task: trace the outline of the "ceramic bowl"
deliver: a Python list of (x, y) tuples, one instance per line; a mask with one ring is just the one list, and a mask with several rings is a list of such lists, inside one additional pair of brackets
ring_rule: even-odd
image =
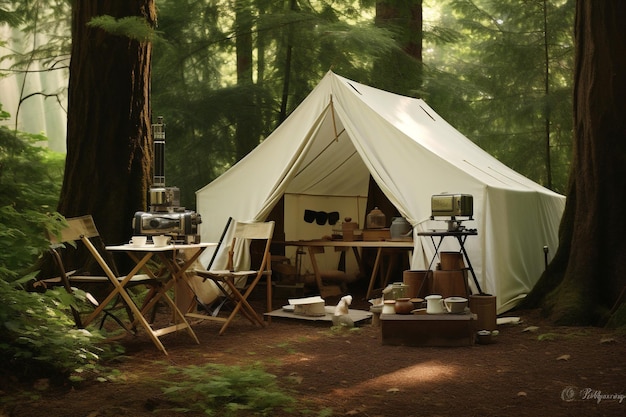
[(477, 332), (477, 342), (480, 344), (487, 344), (491, 343), (492, 339), (492, 335), (490, 331), (488, 330), (481, 330)]
[(453, 296), (454, 297), (448, 297), (444, 299), (444, 305), (449, 313), (456, 314), (464, 313), (469, 301), (466, 298)]

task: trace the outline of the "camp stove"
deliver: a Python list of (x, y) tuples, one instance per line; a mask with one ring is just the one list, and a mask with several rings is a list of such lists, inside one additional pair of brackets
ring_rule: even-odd
[(199, 243), (200, 239), (198, 226), (201, 222), (201, 215), (180, 206), (180, 190), (176, 187), (166, 187), (165, 182), (164, 162), (165, 150), (165, 126), (162, 116), (158, 116), (156, 123), (152, 125), (154, 151), (153, 156), (153, 183), (149, 191), (149, 212), (136, 212), (132, 221), (134, 234), (141, 235), (169, 235), (175, 243)]

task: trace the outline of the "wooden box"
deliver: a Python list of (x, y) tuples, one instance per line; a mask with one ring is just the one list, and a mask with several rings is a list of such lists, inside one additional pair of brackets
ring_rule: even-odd
[(390, 314), (382, 314), (380, 318), (382, 335), (382, 345), (431, 346), (445, 347), (460, 346), (474, 345), (476, 315), (471, 313), (464, 314), (412, 314), (408, 315)]
[(308, 316), (325, 316), (325, 302), (319, 295), (314, 297), (308, 297), (288, 300), (289, 304), (294, 307), (294, 314)]
[(390, 228), (382, 228), (380, 229), (364, 229), (362, 232), (362, 236), (364, 241), (383, 241), (391, 239), (390, 232)]

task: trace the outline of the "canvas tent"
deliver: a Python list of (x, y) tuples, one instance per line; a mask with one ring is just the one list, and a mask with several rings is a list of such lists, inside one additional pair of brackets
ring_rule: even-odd
[[(445, 193), (472, 194), (474, 201), (474, 220), (463, 223), (466, 227), (478, 229), (478, 235), (467, 239), (466, 247), (483, 291), (496, 295), (498, 313), (508, 310), (532, 288), (544, 269), (544, 244), (555, 251), (558, 243), (557, 230), (566, 199), (520, 175), (485, 152), (450, 125), (422, 100), (401, 96), (373, 88), (328, 72), (318, 85), (284, 122), (255, 149), (225, 173), (197, 192), (197, 209), (203, 219), (201, 233), (203, 241), (218, 241), (229, 216), (238, 220), (264, 220), (278, 201), (284, 195), (285, 240), (318, 238), (331, 233), (334, 226), (311, 224), (303, 220), (304, 210), (339, 212), (342, 219), (349, 215), (363, 227), (370, 174), (394, 206), (414, 226), (414, 246), (411, 269), (424, 269), (435, 253), (430, 238), (417, 236), (417, 232), (448, 227), (446, 223), (431, 220), (431, 195)], [(458, 243), (452, 239), (445, 239), (442, 250), (458, 250)], [(213, 267), (223, 267), (224, 253), (217, 253)], [(201, 262), (208, 264), (208, 254)]]

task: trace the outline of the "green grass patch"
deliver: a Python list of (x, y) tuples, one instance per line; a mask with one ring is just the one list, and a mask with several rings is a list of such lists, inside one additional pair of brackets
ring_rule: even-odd
[(183, 368), (169, 368), (168, 372), (173, 378), (162, 381), (162, 391), (170, 403), (175, 404), (169, 411), (184, 412), (202, 412), (207, 415), (213, 416), (272, 415), (272, 410), (279, 409), (287, 411), (296, 403), (294, 398), (282, 391), (277, 384), (275, 376), (268, 373), (259, 366), (249, 366), (245, 367), (216, 364), (206, 364), (201, 366), (190, 366)]

